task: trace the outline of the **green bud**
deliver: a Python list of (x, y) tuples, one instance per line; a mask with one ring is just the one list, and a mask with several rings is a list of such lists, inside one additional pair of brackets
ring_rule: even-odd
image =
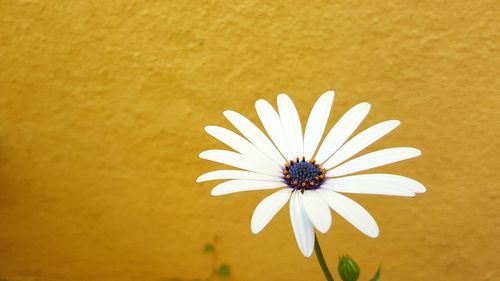
[(360, 269), (359, 267), (353, 259), (348, 256), (343, 256), (339, 258), (338, 270), (339, 274), (343, 281), (354, 281), (358, 280), (360, 273)]

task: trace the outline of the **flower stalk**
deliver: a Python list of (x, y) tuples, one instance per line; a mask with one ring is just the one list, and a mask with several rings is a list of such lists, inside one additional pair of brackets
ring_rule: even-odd
[(323, 272), (327, 281), (334, 281), (333, 277), (329, 270), (322, 253), (319, 242), (316, 235), (315, 236), (315, 241), (314, 248), (318, 261)]

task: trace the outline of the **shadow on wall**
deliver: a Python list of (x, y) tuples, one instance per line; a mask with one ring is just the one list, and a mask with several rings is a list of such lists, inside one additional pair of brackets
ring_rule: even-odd
[(221, 279), (228, 278), (231, 274), (230, 265), (223, 263), (219, 263), (218, 256), (218, 251), (217, 246), (219, 239), (217, 235), (213, 237), (211, 242), (206, 243), (204, 247), (203, 252), (211, 256), (211, 270), (209, 274), (206, 278), (200, 279), (190, 279), (174, 278), (176, 277), (170, 278), (163, 278), (159, 281), (208, 281)]
[[(175, 277), (168, 277), (162, 278), (158, 281), (206, 281), (219, 280), (230, 277), (231, 273), (230, 266), (225, 263), (219, 263), (218, 256), (218, 252), (217, 245), (219, 240), (219, 236), (214, 236), (211, 242), (206, 243), (203, 249), (204, 254), (210, 255), (211, 259), (211, 268), (210, 272), (206, 278), (192, 279), (187, 279)], [(0, 281), (43, 281), (42, 279), (36, 278), (10, 279), (0, 276)]]

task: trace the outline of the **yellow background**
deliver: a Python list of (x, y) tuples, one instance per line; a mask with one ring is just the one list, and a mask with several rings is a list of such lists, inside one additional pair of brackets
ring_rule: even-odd
[(402, 126), (366, 151), (393, 146), (414, 146), (424, 151), (422, 157), (375, 170), (411, 176), (427, 185), (428, 193), (412, 198), (351, 195), (371, 212), (380, 224), (381, 236), (370, 240), (335, 214), (332, 230), (319, 237), (331, 268), (335, 269), (338, 256), (347, 252), (361, 264), (365, 281), (381, 262), (383, 280), (500, 280), (499, 158), (500, 82), (500, 7), (497, 1), (287, 1), (271, 4), (266, 1), (96, 1), (1, 1), (0, 11), (0, 277), (9, 280), (144, 280), (201, 279), (210, 272), (210, 258), (202, 252), (204, 243), (219, 235), (219, 260), (232, 266), (232, 280), (323, 280), (315, 258), (303, 259), (293, 237), (286, 207), (259, 236), (251, 235), (249, 224), (253, 208), (271, 191), (251, 192), (213, 198), (208, 193), (215, 183), (194, 184), (197, 175), (221, 166), (197, 158), (204, 149), (224, 147), (204, 133), (203, 126), (213, 124), (232, 128), (222, 115), (222, 110), (233, 109), (258, 122), (253, 104), (259, 97), (275, 102), (276, 94), (287, 91), (297, 104), (304, 121), (315, 99), (326, 90), (333, 89), (337, 92), (330, 125), (350, 107), (365, 100), (372, 104), (372, 110), (360, 129), (386, 119), (401, 119)]

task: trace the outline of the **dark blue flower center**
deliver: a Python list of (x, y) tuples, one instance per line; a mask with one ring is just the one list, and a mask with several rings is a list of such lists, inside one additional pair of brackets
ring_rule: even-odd
[(284, 179), (288, 186), (297, 190), (306, 190), (315, 189), (319, 188), (321, 184), (325, 178), (325, 170), (320, 167), (314, 160), (309, 161), (305, 161), (305, 158), (303, 156), (302, 160), (296, 159), (296, 161), (291, 160), (285, 164), (285, 168), (283, 171)]
[(306, 180), (313, 181), (315, 176), (316, 177), (320, 174), (320, 170), (314, 164), (307, 162), (298, 162), (290, 167), (289, 170), (292, 179), (296, 179), (301, 182)]

